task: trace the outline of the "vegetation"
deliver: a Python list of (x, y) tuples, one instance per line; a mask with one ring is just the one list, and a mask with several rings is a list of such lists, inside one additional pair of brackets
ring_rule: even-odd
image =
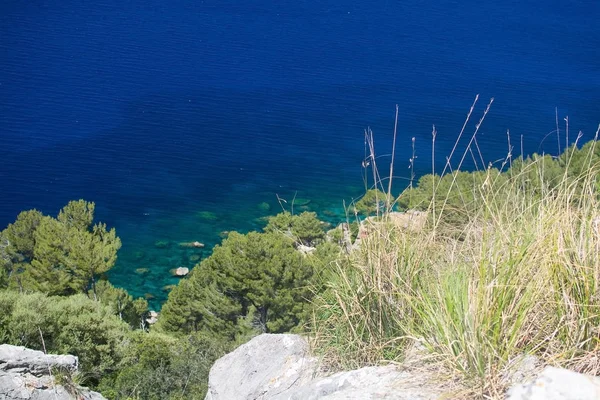
[[(387, 194), (380, 190), (375, 188), (367, 191), (364, 195), (355, 205), (355, 213), (359, 214), (362, 216), (380, 215), (386, 212), (386, 206), (388, 199)], [(389, 202), (392, 203), (394, 202), (394, 197), (390, 195)]]
[(23, 294), (12, 291), (0, 291), (0, 306), (3, 311), (0, 321), (0, 337), (3, 342), (41, 350), (45, 348), (51, 352), (75, 354), (80, 357), (80, 366), (89, 378), (92, 384), (99, 381), (100, 377), (113, 370), (116, 366), (121, 354), (124, 341), (129, 330), (128, 326), (112, 313), (109, 308), (81, 294), (66, 297), (48, 296), (42, 293)]
[(135, 331), (129, 337), (130, 342), (123, 352), (116, 373), (106, 376), (101, 382), (98, 388), (108, 399), (146, 399), (151, 400), (174, 399), (204, 399), (207, 389), (207, 378), (210, 367), (214, 361), (230, 349), (224, 346), (222, 342), (202, 335), (191, 335), (184, 338), (176, 338), (172, 336), (153, 332), (148, 333), (140, 331)]
[[(294, 246), (295, 241), (290, 235), (298, 234), (295, 239), (300, 242), (311, 242), (325, 235), (313, 214), (304, 213), (297, 217), (284, 213), (270, 219), (264, 233), (252, 232), (245, 235), (234, 232), (219, 246), (215, 247), (211, 256), (192, 271), (189, 278), (174, 289), (163, 307), (158, 327), (165, 331), (189, 333), (203, 331), (232, 340), (252, 330), (260, 332), (286, 332), (298, 326), (306, 313), (311, 295), (311, 279), (314, 274), (314, 257), (304, 257)], [(313, 218), (317, 223), (304, 223)]]
[[(56, 353), (69, 353), (80, 357), (80, 373), (73, 375), (64, 371), (56, 371), (57, 377), (75, 394), (79, 383), (103, 392), (110, 399), (203, 399), (206, 393), (208, 372), (214, 360), (253, 335), (262, 332), (282, 332), (302, 328), (309, 311), (309, 300), (315, 292), (312, 278), (339, 254), (339, 246), (326, 242), (323, 226), (314, 213), (295, 215), (284, 213), (271, 218), (263, 233), (253, 232), (243, 235), (233, 231), (222, 244), (173, 290), (162, 311), (158, 326), (150, 328), (147, 323), (148, 307), (145, 299), (134, 299), (123, 289), (112, 286), (102, 275), (114, 265), (120, 242), (115, 231), (100, 223), (93, 224), (94, 204), (82, 200), (71, 202), (54, 218), (33, 210), (23, 212), (0, 235), (0, 341)], [(296, 249), (300, 245), (317, 246), (314, 255), (304, 255)]]
[(114, 229), (107, 230), (105, 224), (99, 223), (92, 226), (95, 204), (80, 200), (71, 202), (61, 210), (57, 218), (42, 215), (38, 210), (23, 211), (14, 223), (9, 225), (0, 235), (0, 266), (3, 271), (1, 283), (11, 288), (23, 291), (36, 291), (57, 295), (66, 295), (86, 292), (90, 287), (95, 295), (95, 284), (99, 276), (114, 266), (118, 249), (122, 245)]
[(288, 212), (283, 212), (270, 218), (264, 232), (275, 232), (282, 233), (294, 240), (296, 244), (300, 244), (308, 246), (316, 245), (324, 241), (325, 235), (323, 228), (323, 222), (318, 219), (316, 213), (312, 212), (303, 212), (298, 215), (294, 215)]
[(414, 357), (415, 341), (424, 346), (420, 369), (432, 368), (455, 377), (462, 386), (461, 396), (480, 398), (503, 398), (513, 361), (527, 355), (535, 355), (544, 364), (560, 365), (583, 372), (598, 374), (598, 327), (600, 323), (600, 216), (599, 212), (600, 150), (595, 139), (579, 148), (574, 144), (558, 157), (540, 155), (512, 160), (509, 154), (500, 169), (490, 168), (470, 173), (461, 171), (422, 177), (416, 186), (405, 190), (395, 204), (400, 210), (419, 209), (427, 213), (427, 223), (422, 230), (409, 230), (397, 225), (384, 213), (381, 223), (371, 224), (359, 248), (346, 259), (336, 261), (327, 272), (326, 289), (314, 298), (314, 333), (317, 346), (330, 364), (339, 368), (352, 368), (388, 360), (401, 361), (408, 354)]
[[(510, 153), (500, 166), (469, 172), (450, 168), (440, 175), (425, 175), (395, 198), (391, 193), (392, 181), (378, 181), (350, 208), (347, 226), (352, 240), (361, 239), (351, 252), (346, 249), (344, 231), (338, 228), (326, 233), (315, 213), (282, 213), (271, 217), (262, 232), (231, 233), (170, 292), (157, 324), (149, 328), (147, 302), (111, 285), (103, 276), (115, 263), (121, 243), (114, 230), (94, 221), (94, 202), (72, 201), (54, 218), (35, 210), (24, 211), (0, 235), (0, 341), (48, 351), (80, 356), (81, 375), (60, 378), (92, 386), (112, 399), (204, 399), (209, 369), (214, 360), (252, 336), (264, 332), (303, 331), (311, 336), (331, 368), (350, 368), (413, 357), (415, 341), (423, 345), (421, 367), (452, 376), (464, 389), (460, 396), (502, 398), (513, 360), (532, 354), (544, 362), (595, 374), (600, 371), (598, 341), (600, 318), (600, 148), (596, 139), (579, 148), (575, 143), (557, 157), (542, 155), (513, 159)], [(392, 209), (421, 211), (427, 222), (413, 229), (393, 218)], [(379, 177), (373, 149), (363, 168), (373, 168), (373, 178)], [(468, 146), (463, 155), (473, 154)]]

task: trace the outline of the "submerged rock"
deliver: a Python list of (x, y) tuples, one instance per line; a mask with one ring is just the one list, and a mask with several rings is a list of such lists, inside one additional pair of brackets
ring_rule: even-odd
[(311, 201), (310, 199), (297, 197), (298, 198), (293, 199), (293, 205), (299, 207), (306, 206), (311, 203)]
[(136, 270), (135, 268), (135, 273), (139, 275), (145, 275), (149, 273), (149, 269), (147, 268), (137, 268)]
[(207, 211), (201, 211), (196, 213), (196, 217), (197, 217), (204, 220), (210, 221), (214, 221), (218, 219), (217, 215), (213, 212)]
[(259, 210), (266, 212), (270, 211), (271, 209), (271, 205), (269, 203), (265, 202), (261, 202), (258, 206)]
[(170, 241), (166, 240), (158, 240), (154, 242), (154, 246), (159, 249), (166, 249), (166, 248), (170, 247)]
[(169, 284), (167, 285), (166, 285), (162, 287), (162, 291), (167, 292), (171, 291), (172, 290), (177, 286), (173, 284)]

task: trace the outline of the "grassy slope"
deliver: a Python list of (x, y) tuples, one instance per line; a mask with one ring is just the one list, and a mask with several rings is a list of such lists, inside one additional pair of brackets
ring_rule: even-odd
[[(466, 388), (466, 397), (501, 398), (509, 383), (506, 377), (512, 361), (528, 353), (537, 356), (543, 363), (564, 366), (583, 372), (596, 373), (600, 370), (598, 340), (600, 321), (600, 209), (598, 191), (598, 150), (594, 140), (579, 151), (566, 152), (558, 159), (536, 157), (501, 174), (492, 169), (471, 175), (470, 186), (457, 181), (460, 174), (449, 174), (445, 181), (427, 179), (430, 194), (420, 206), (428, 210), (428, 223), (423, 230), (410, 230), (385, 222), (372, 226), (369, 234), (349, 257), (337, 261), (326, 274), (327, 290), (317, 296), (313, 325), (316, 345), (330, 363), (338, 367), (353, 368), (386, 360), (401, 361), (416, 339), (425, 346), (427, 359), (422, 365), (434, 365)], [(409, 195), (421, 195), (428, 190), (422, 188)]]

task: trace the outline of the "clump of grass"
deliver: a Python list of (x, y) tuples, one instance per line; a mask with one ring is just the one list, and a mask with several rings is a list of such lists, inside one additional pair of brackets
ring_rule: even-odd
[[(420, 231), (402, 229), (383, 217), (382, 222), (370, 227), (368, 235), (348, 258), (333, 265), (326, 276), (326, 290), (316, 298), (314, 320), (315, 343), (330, 364), (338, 368), (354, 368), (387, 360), (402, 361), (411, 342), (416, 339), (427, 348), (428, 357), (461, 382), (471, 397), (502, 398), (509, 381), (510, 362), (524, 355), (536, 355), (541, 363), (570, 367), (582, 372), (597, 373), (600, 369), (598, 340), (600, 333), (600, 211), (598, 188), (600, 180), (596, 141), (599, 132), (585, 154), (577, 154), (577, 175), (572, 174), (573, 147), (567, 149), (561, 158), (562, 176), (548, 183), (545, 157), (533, 159), (501, 174), (490, 168), (479, 171), (483, 179), (475, 179), (464, 208), (466, 217), (449, 230), (443, 225), (445, 213), (457, 211), (448, 208), (448, 199), (457, 197), (455, 181), (443, 193), (435, 193), (439, 188), (433, 180), (429, 224)], [(475, 136), (484, 118), (479, 122), (456, 170), (460, 169), (466, 156), (478, 154), (484, 164)], [(511, 151), (500, 169), (509, 167), (512, 161)], [(376, 161), (372, 151), (370, 161)]]

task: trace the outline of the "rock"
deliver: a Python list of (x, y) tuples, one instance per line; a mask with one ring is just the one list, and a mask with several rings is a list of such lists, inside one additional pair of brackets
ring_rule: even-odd
[(347, 223), (340, 223), (337, 227), (336, 229), (340, 229), (341, 231), (342, 236), (341, 243), (342, 247), (349, 253), (353, 246), (352, 241), (352, 235), (350, 225)]
[(151, 293), (146, 293), (145, 292), (144, 297), (147, 300), (151, 300), (155, 298), (155, 295)]
[(279, 335), (263, 334), (255, 338), (218, 360), (211, 369), (209, 376), (209, 389), (205, 400), (268, 400), (305, 400), (327, 399), (331, 400), (354, 399), (427, 400), (438, 399), (443, 393), (423, 376), (399, 370), (394, 366), (368, 367), (353, 371), (338, 373), (328, 377), (314, 378), (319, 372), (319, 365), (316, 358), (310, 356), (307, 342), (298, 335), (283, 334)]
[(389, 217), (391, 222), (398, 227), (412, 231), (422, 231), (427, 221), (427, 213), (425, 212), (414, 210), (410, 210), (405, 212), (393, 212), (389, 213)]
[(79, 398), (84, 398), (90, 400), (106, 400), (103, 396), (86, 388), (70, 385), (68, 390), (64, 386), (56, 384), (51, 371), (61, 370), (68, 374), (77, 372), (78, 362), (77, 357), (70, 355), (47, 355), (40, 351), (28, 349), (24, 347), (1, 344), (0, 349), (0, 399), (7, 400), (65, 400)]
[(530, 355), (520, 355), (512, 360), (507, 366), (502, 374), (502, 378), (506, 385), (509, 387), (531, 380), (539, 370), (538, 368), (541, 362), (536, 356)]
[(78, 361), (77, 357), (70, 355), (47, 355), (42, 352), (29, 349), (19, 346), (14, 346), (3, 343), (0, 347), (0, 371), (10, 371), (18, 373), (29, 373), (38, 376), (40, 376), (48, 373), (48, 368), (63, 368), (69, 370), (76, 370), (78, 366)]
[(284, 392), (292, 387), (296, 387), (309, 382), (317, 367), (316, 359), (310, 357), (308, 344), (303, 338), (297, 335), (283, 334), (264, 334), (254, 338), (240, 347), (216, 361), (210, 371), (209, 378), (209, 387), (205, 400), (216, 400), (269, 399)]
[(192, 242), (180, 242), (179, 245), (180, 247), (191, 248), (204, 248), (205, 246), (203, 243), (196, 241)]
[(442, 391), (431, 385), (427, 386), (413, 373), (398, 370), (395, 366), (381, 366), (367, 367), (351, 371), (338, 373), (328, 377), (316, 379), (308, 384), (296, 388), (292, 388), (279, 395), (271, 398), (274, 400), (309, 400), (324, 399), (331, 400), (354, 399), (423, 400), (442, 399)]
[[(410, 368), (410, 359), (399, 367), (392, 365), (367, 367), (351, 371), (341, 372), (325, 377), (320, 376), (318, 361), (310, 355), (307, 342), (301, 336), (286, 334), (262, 334), (216, 361), (209, 373), (209, 388), (205, 400), (347, 400), (356, 399), (425, 400), (458, 398), (453, 394), (460, 393), (460, 387), (453, 386), (452, 381), (440, 381), (436, 375), (418, 366)], [(600, 378), (580, 374), (564, 369), (548, 367), (532, 382), (515, 386), (507, 392), (507, 400), (585, 400), (600, 399)], [(521, 356), (512, 361), (505, 378), (511, 381), (531, 375), (541, 361), (532, 356)], [(417, 341), (406, 355), (417, 359), (426, 353), (426, 348)]]
[(188, 260), (191, 262), (196, 262), (200, 260), (201, 256), (197, 254), (193, 254), (188, 257)]
[(158, 313), (155, 311), (151, 310), (150, 312), (149, 310), (149, 316), (146, 320), (146, 322), (150, 325), (155, 324), (158, 320), (159, 313)]
[(196, 217), (208, 221), (214, 221), (218, 219), (217, 215), (215, 213), (207, 211), (196, 212)]
[(305, 246), (307, 245), (300, 244), (299, 246), (298, 244), (297, 250), (301, 252), (302, 254), (307, 255), (312, 254), (316, 249), (315, 247)]
[(259, 210), (260, 210), (264, 212), (269, 212), (271, 208), (271, 205), (269, 203), (265, 202), (261, 202), (258, 206)]
[(302, 198), (296, 197), (298, 198), (293, 199), (293, 205), (299, 207), (306, 206), (311, 203), (311, 200), (306, 198)]
[(170, 241), (166, 240), (158, 240), (154, 242), (154, 246), (157, 248), (161, 249), (165, 249), (169, 247), (170, 247)]
[(507, 400), (596, 400), (600, 398), (600, 378), (581, 374), (569, 370), (553, 367), (547, 367), (535, 380), (529, 383), (518, 385), (509, 390)]
[(149, 273), (149, 269), (147, 268), (137, 268), (136, 270), (135, 268), (135, 273), (139, 275), (145, 275)]
[(162, 289), (163, 292), (168, 292), (174, 289), (177, 286), (174, 284), (170, 284), (163, 286)]
[(175, 276), (179, 277), (183, 277), (189, 274), (189, 268), (185, 267), (179, 267), (171, 271), (171, 273)]

